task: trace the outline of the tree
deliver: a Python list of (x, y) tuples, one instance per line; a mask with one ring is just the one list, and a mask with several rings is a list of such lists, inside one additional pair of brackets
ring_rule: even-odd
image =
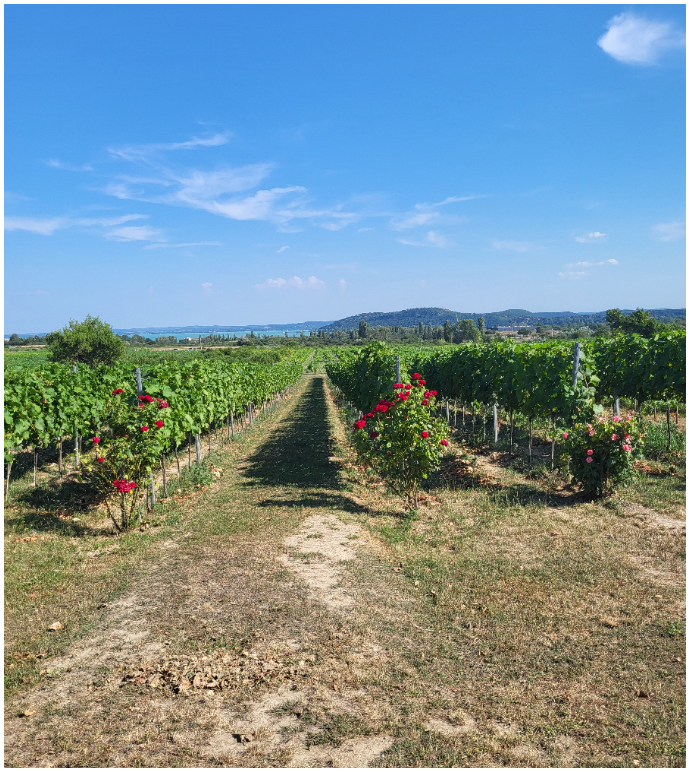
[(482, 316), (480, 316), (477, 321), (477, 325), (481, 336), (482, 335), (483, 335), (485, 331), (485, 318)]
[(68, 326), (59, 331), (49, 333), (45, 339), (50, 356), (53, 361), (75, 364), (84, 363), (92, 367), (101, 364), (111, 365), (124, 355), (125, 349), (123, 341), (115, 335), (110, 325), (95, 317), (89, 315), (82, 323), (71, 319)]
[(363, 339), (367, 337), (368, 333), (369, 327), (368, 323), (362, 318), (359, 323), (359, 337)]
[(443, 337), (446, 342), (451, 342), (452, 336), (451, 326), (448, 320), (445, 320), (443, 327)]
[(457, 330), (454, 336), (454, 342), (478, 341), (480, 337), (480, 333), (475, 324), (474, 320), (470, 319), (462, 319), (457, 324)]
[(422, 321), (419, 321), (418, 326), (418, 334), (422, 339), (424, 335), (424, 326)]
[(650, 313), (638, 308), (629, 315), (624, 315), (620, 309), (609, 309), (606, 313), (606, 321), (614, 332), (619, 332), (631, 334), (636, 333), (648, 338), (652, 337), (660, 330), (662, 326)]

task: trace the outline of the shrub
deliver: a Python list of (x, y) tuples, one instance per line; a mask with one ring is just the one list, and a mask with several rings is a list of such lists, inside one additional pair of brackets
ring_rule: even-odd
[(600, 417), (587, 424), (576, 424), (572, 430), (563, 433), (565, 444), (565, 451), (570, 461), (570, 471), (574, 482), (580, 484), (586, 492), (597, 498), (609, 495), (619, 486), (629, 484), (634, 478), (633, 461), (641, 455), (642, 438), (636, 417), (631, 413), (622, 417), (605, 418)]
[(445, 422), (431, 415), (435, 402), (436, 392), (425, 389), (426, 382), (416, 373), (412, 384), (395, 384), (391, 400), (382, 400), (368, 413), (354, 424), (355, 445), (361, 458), (384, 478), (388, 485), (399, 494), (405, 496), (409, 505), (417, 507), (419, 484), (433, 471), (438, 468), (442, 452), (447, 445), (448, 428)]
[[(139, 397), (125, 397), (122, 389), (116, 389), (107, 405), (104, 418), (107, 428), (102, 437), (94, 437), (91, 441), (95, 447), (97, 457), (87, 466), (87, 473), (104, 495), (108, 512), (118, 531), (126, 531), (135, 523), (137, 506), (153, 469), (157, 467), (168, 442), (169, 431), (165, 424), (164, 416), (168, 403), (161, 399), (146, 395)], [(120, 519), (116, 519), (110, 508), (110, 497), (114, 492), (119, 493)]]

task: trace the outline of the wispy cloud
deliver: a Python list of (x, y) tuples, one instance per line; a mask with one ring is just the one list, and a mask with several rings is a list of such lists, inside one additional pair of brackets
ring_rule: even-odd
[(485, 193), (476, 195), (460, 196), (451, 196), (439, 202), (431, 203), (419, 203), (414, 205), (414, 211), (408, 213), (391, 221), (391, 227), (395, 230), (405, 230), (421, 226), (426, 226), (434, 222), (445, 222), (451, 219), (457, 222), (457, 218), (450, 218), (441, 214), (438, 209), (453, 203), (461, 202), (486, 197)]
[(575, 241), (585, 244), (592, 243), (601, 243), (607, 240), (607, 234), (597, 231), (578, 236), (575, 236)]
[(129, 214), (111, 218), (78, 218), (66, 216), (61, 216), (50, 218), (11, 217), (5, 218), (5, 230), (10, 231), (21, 230), (43, 235), (52, 235), (58, 230), (77, 226), (88, 227), (93, 226), (110, 227), (122, 224), (129, 221), (148, 218), (148, 215), (136, 214)]
[(344, 291), (347, 287), (347, 283), (345, 279), (341, 278), (338, 282), (340, 289)]
[(105, 237), (111, 240), (120, 241), (163, 241), (162, 232), (158, 229), (147, 226), (123, 226), (125, 227), (116, 228), (106, 233)]
[(210, 292), (210, 291), (212, 287), (213, 286), (211, 282), (205, 282), (201, 284), (201, 286), (206, 292)]
[(255, 285), (255, 289), (261, 291), (269, 289), (289, 289), (291, 288), (300, 290), (317, 289), (324, 288), (327, 284), (313, 275), (304, 280), (297, 276), (287, 280), (282, 278), (272, 279), (267, 279), (264, 283)]
[(655, 238), (661, 241), (667, 242), (671, 242), (683, 239), (685, 238), (686, 232), (685, 223), (679, 221), (677, 222), (662, 223), (652, 227), (652, 231)]
[(558, 275), (559, 278), (565, 280), (576, 280), (584, 278), (588, 273), (585, 271), (568, 271), (566, 272), (559, 272)]
[(289, 246), (281, 246), (277, 251), (278, 255), (279, 254), (289, 249)]
[(507, 250), (522, 253), (530, 251), (538, 247), (534, 242), (529, 242), (506, 240), (493, 240), (492, 245), (495, 249), (502, 250)]
[(48, 236), (52, 234), (59, 229), (69, 227), (69, 222), (65, 217), (43, 218), (19, 217), (7, 217), (4, 221), (4, 227), (6, 231), (15, 231), (20, 230)]
[(144, 247), (146, 249), (175, 248), (181, 248), (203, 246), (213, 246), (217, 247), (222, 246), (222, 242), (203, 241), (201, 242), (171, 243), (158, 243), (150, 244)]
[(76, 165), (60, 161), (56, 159), (51, 159), (46, 162), (47, 166), (58, 169), (71, 171), (82, 172), (93, 171), (93, 166), (89, 165), (91, 164)]
[(397, 239), (399, 243), (410, 246), (425, 247), (431, 246), (441, 248), (446, 248), (450, 243), (447, 237), (435, 231), (428, 231), (422, 242), (401, 238)]
[(156, 143), (137, 145), (130, 145), (117, 148), (109, 148), (110, 155), (130, 161), (140, 161), (149, 162), (151, 156), (167, 151), (190, 150), (202, 147), (212, 147), (224, 145), (230, 140), (230, 133), (219, 133), (207, 138), (200, 138), (194, 137), (190, 140), (170, 143)]
[(685, 46), (685, 34), (672, 23), (648, 20), (631, 12), (624, 12), (612, 18), (608, 23), (608, 31), (596, 42), (604, 51), (619, 62), (635, 65), (650, 65), (657, 64), (662, 55), (669, 50), (680, 49)]
[(604, 261), (596, 262), (580, 261), (573, 263), (568, 264), (569, 267), (580, 267), (587, 268), (599, 266), (610, 265), (617, 265), (620, 263), (615, 259), (609, 259)]

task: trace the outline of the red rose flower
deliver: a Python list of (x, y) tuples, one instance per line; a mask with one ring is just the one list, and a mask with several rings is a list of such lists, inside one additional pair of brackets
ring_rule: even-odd
[(422, 377), (421, 374), (417, 373), (414, 373), (412, 377), (414, 379), (420, 379)]
[(442, 445), (447, 447), (449, 445), (448, 441), (444, 439), (445, 440), (441, 440), (441, 443)]
[(379, 435), (379, 433), (375, 431), (374, 431), (370, 433), (370, 437), (373, 439), (377, 438)]
[(354, 425), (356, 429), (362, 429), (366, 426), (366, 421), (361, 419), (357, 421), (356, 421)]
[(401, 383), (394, 383), (394, 388), (403, 388), (403, 384)]
[(139, 397), (140, 400), (145, 401), (149, 403), (151, 403), (154, 401), (153, 397), (149, 396), (150, 395), (147, 395)]
[(97, 458), (97, 460), (99, 463), (103, 463), (105, 460), (105, 458), (101, 457), (102, 458)]
[(428, 399), (423, 399), (421, 403), (422, 405), (427, 406), (429, 403)]
[(93, 443), (98, 444), (100, 442), (100, 438), (96, 437), (95, 436), (92, 440)]
[(429, 437), (429, 432), (427, 431), (422, 431), (422, 437), (426, 439), (427, 438)]
[(140, 428), (142, 432), (147, 432), (149, 429), (149, 427), (147, 426), (142, 426)]
[(167, 408), (169, 405), (167, 401), (161, 400), (159, 404), (159, 408), (162, 409)]
[(420, 380), (419, 383), (419, 385), (426, 385), (427, 382), (424, 380)]
[(155, 423), (156, 427), (159, 428), (159, 429), (163, 427), (163, 421), (161, 420), (157, 420)]
[(117, 395), (123, 393), (124, 391), (124, 390), (120, 388), (115, 390), (111, 393), (114, 395)]

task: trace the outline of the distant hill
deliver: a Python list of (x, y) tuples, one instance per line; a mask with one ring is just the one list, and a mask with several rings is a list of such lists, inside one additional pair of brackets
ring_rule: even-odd
[[(458, 319), (472, 319), (476, 321), (480, 316), (484, 316), (486, 327), (519, 325), (550, 324), (556, 325), (578, 323), (585, 325), (591, 323), (600, 323), (605, 321), (606, 311), (582, 313), (568, 311), (558, 312), (533, 312), (522, 309), (509, 309), (504, 311), (481, 313), (468, 313), (433, 307), (431, 308), (416, 308), (393, 312), (371, 312), (348, 317), (326, 325), (323, 329), (327, 331), (346, 331), (358, 328), (360, 320), (364, 320), (371, 326), (400, 326), (409, 327), (416, 326), (421, 322), (425, 325), (431, 324), (435, 326), (443, 325), (446, 320), (453, 323)], [(686, 314), (685, 309), (654, 309), (649, 312), (661, 321), (667, 322), (677, 318), (684, 318)], [(625, 314), (633, 313), (631, 309), (622, 309)]]

